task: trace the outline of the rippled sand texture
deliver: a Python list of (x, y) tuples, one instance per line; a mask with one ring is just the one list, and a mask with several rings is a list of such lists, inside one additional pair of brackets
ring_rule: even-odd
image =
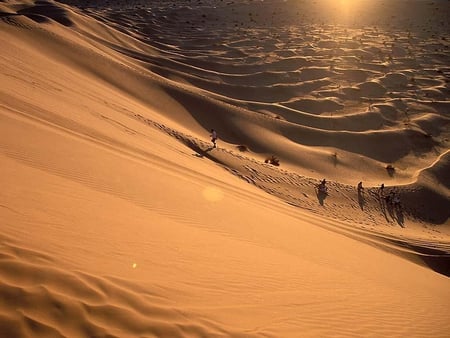
[[(392, 185), (413, 183), (423, 176), (422, 170), (433, 171), (433, 167), (448, 167), (449, 132), (448, 97), (449, 52), (447, 15), (450, 7), (443, 3), (417, 2), (411, 7), (408, 2), (337, 1), (333, 2), (319, 1), (312, 3), (299, 1), (237, 2), (166, 2), (146, 8), (145, 3), (88, 9), (90, 13), (98, 13), (104, 20), (123, 29), (145, 43), (157, 48), (158, 56), (120, 48), (120, 52), (133, 58), (150, 71), (195, 91), (194, 96), (187, 93), (170, 93), (184, 107), (194, 106), (188, 111), (206, 131), (213, 125), (220, 129), (221, 139), (232, 144), (240, 144), (261, 156), (276, 154), (285, 166), (315, 179), (327, 178), (353, 186), (361, 180), (373, 186), (385, 183)], [(439, 175), (437, 185), (448, 186), (448, 178)], [(432, 219), (429, 211), (421, 211), (421, 218)], [(449, 199), (446, 189), (438, 199)], [(428, 186), (418, 200), (430, 194)], [(449, 218), (447, 214), (435, 221), (441, 223)], [(233, 109), (223, 103), (228, 103), (245, 110)], [(395, 170), (387, 173), (387, 166), (392, 166)], [(417, 186), (407, 191), (418, 191)]]
[[(280, 124), (292, 143), (309, 146), (336, 148), (349, 157), (353, 154), (368, 156), (372, 166), (398, 161), (406, 167), (400, 178), (405, 180), (437, 158), (429, 155), (434, 147), (445, 148), (448, 127), (448, 63), (449, 57), (445, 16), (449, 12), (445, 5), (443, 11), (435, 3), (422, 3), (416, 11), (424, 9), (431, 13), (432, 22), (422, 24), (407, 16), (400, 28), (396, 26), (396, 16), (380, 17), (380, 10), (395, 13), (395, 4), (381, 3), (374, 9), (369, 7), (360, 13), (355, 11), (349, 25), (330, 24), (325, 12), (320, 16), (324, 3), (319, 1), (309, 6), (300, 1), (290, 2), (235, 4), (220, 5), (216, 8), (200, 5), (191, 7), (180, 4), (150, 10), (122, 9), (101, 10), (102, 15), (113, 22), (123, 24), (125, 16), (130, 23), (128, 29), (145, 42), (157, 47), (162, 54), (153, 57), (128, 53), (152, 71), (172, 80), (193, 85), (204, 90), (206, 95), (250, 110), (254, 113), (291, 122)], [(373, 148), (372, 143), (387, 139), (390, 146), (382, 150)], [(335, 20), (344, 10), (337, 0)], [(262, 148), (273, 151), (274, 146), (258, 144)], [(308, 167), (299, 158), (294, 163)], [(443, 29), (435, 32), (431, 24)], [(265, 144), (268, 140), (251, 140)], [(310, 149), (301, 149), (306, 153), (314, 151)]]
[[(447, 337), (450, 330), (450, 227), (449, 74), (450, 4), (446, 1), (78, 1), (0, 0), (0, 305), (0, 337)], [(384, 195), (394, 191), (401, 197), (402, 209), (385, 202), (377, 188), (384, 182)], [(316, 185), (324, 176), (328, 181), (328, 195), (318, 194)], [(208, 135), (212, 127), (219, 133), (218, 148), (213, 148)], [(280, 167), (264, 162), (272, 154), (280, 160)], [(364, 191), (355, 189), (358, 182), (363, 181)]]

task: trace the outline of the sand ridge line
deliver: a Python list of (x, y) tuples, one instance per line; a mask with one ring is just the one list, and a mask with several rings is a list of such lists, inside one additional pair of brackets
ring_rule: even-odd
[[(236, 193), (236, 199), (244, 199), (251, 198), (269, 206), (271, 205), (262, 198), (252, 195), (242, 190), (224, 184), (215, 178), (202, 175), (194, 170), (181, 166), (177, 163), (133, 147), (126, 143), (109, 142), (108, 138), (96, 130), (93, 134), (83, 125), (71, 123), (69, 127), (59, 119), (49, 123), (45, 117), (40, 118), (26, 113), (10, 116), (11, 110), (3, 117), (9, 116), (18, 121), (27, 123), (19, 128), (23, 131), (28, 130), (29, 135), (34, 134), (24, 126), (32, 127), (36, 125), (43, 128), (49, 132), (48, 136), (61, 134), (70, 138), (66, 139), (59, 139), (58, 143), (67, 151), (46, 153), (43, 148), (26, 146), (20, 142), (2, 142), (0, 149), (4, 155), (28, 166), (77, 182), (90, 188), (128, 201), (143, 208), (154, 211), (158, 214), (181, 223), (196, 227), (201, 227), (201, 218), (198, 214), (191, 217), (183, 213), (178, 214), (168, 205), (161, 204), (154, 196), (158, 194), (143, 181), (139, 187), (122, 183), (114, 177), (126, 176), (116, 167), (117, 174), (113, 176), (100, 174), (108, 162), (90, 168), (87, 159), (92, 157), (87, 150), (92, 147), (85, 147), (82, 153), (76, 152), (78, 142), (86, 142), (126, 159), (130, 168), (141, 164), (187, 180), (201, 181), (200, 186), (213, 186), (225, 188)], [(14, 133), (13, 125), (9, 124), (9, 132), (3, 134), (4, 138), (9, 133)], [(220, 230), (206, 227), (210, 231), (220, 232)], [(61, 163), (58, 158), (66, 158), (65, 162)], [(32, 225), (34, 223), (26, 221), (25, 223)], [(68, 158), (66, 154), (71, 154)]]
[[(363, 83), (367, 83), (366, 88), (369, 92), (372, 87), (379, 88), (381, 82), (385, 88), (390, 86), (394, 88), (400, 87), (405, 84), (405, 80), (408, 80), (407, 75), (393, 72), (390, 72), (376, 81), (367, 77), (362, 80), (368, 80)], [(296, 194), (291, 192), (289, 188), (280, 191), (277, 187), (269, 187), (270, 184), (276, 185), (289, 184), (295, 185), (296, 183), (285, 182), (278, 178), (274, 178), (272, 176), (266, 179), (261, 179), (262, 183), (258, 183), (273, 194), (280, 194), (283, 199), (290, 200), (290, 204), (297, 204), (300, 202), (294, 198), (296, 198)], [(304, 80), (308, 80), (314, 77), (321, 79), (325, 76), (333, 76), (338, 72), (345, 70), (345, 68), (333, 66), (333, 71), (318, 67), (313, 67), (310, 64), (300, 70)], [(289, 58), (285, 60), (278, 60), (275, 64), (292, 67), (293, 66), (298, 67), (298, 62), (302, 60), (293, 58)], [(320, 49), (325, 49), (329, 48), (330, 40), (326, 43), (313, 40), (312, 42), (317, 45), (316, 47)], [(256, 184), (257, 181), (252, 176), (242, 172), (241, 177), (247, 181)], [(395, 50), (395, 54), (401, 54), (402, 50), (397, 46)], [(405, 105), (400, 102), (397, 107), (393, 108), (403, 109)], [(316, 55), (320, 61), (320, 59), (327, 56), (326, 54)], [(431, 82), (430, 85), (437, 85), (443, 82), (440, 80), (437, 82)], [(360, 43), (365, 41), (366, 37), (362, 36)], [(313, 206), (313, 204), (305, 206), (310, 210)], [(326, 34), (325, 30), (322, 30), (320, 34)], [(311, 60), (314, 60), (315, 55), (311, 55)], [(418, 136), (423, 135), (419, 130), (417, 137)], [(190, 146), (197, 147), (195, 142)], [(307, 197), (308, 193), (304, 191), (304, 196)], [(293, 141), (299, 141), (294, 136)], [(346, 195), (348, 200), (354, 201)], [(326, 99), (329, 103), (334, 101)], [(423, 79), (418, 79), (419, 83)], [(240, 172), (238, 169), (235, 173)], [(315, 102), (313, 99), (309, 101)], [(354, 143), (354, 139), (350, 141)], [(353, 209), (354, 205), (351, 206)], [(251, 38), (248, 42), (252, 40)]]
[[(436, 141), (441, 142), (434, 139), (441, 137), (442, 132), (439, 128), (434, 130), (434, 132), (431, 136), (426, 138), (427, 134), (414, 127), (409, 130), (405, 129), (401, 121), (396, 120), (400, 117), (403, 109), (401, 105), (392, 104), (394, 109), (392, 114), (397, 117), (393, 119), (384, 117), (384, 108), (382, 113), (377, 112), (379, 106), (375, 107), (374, 112), (370, 112), (368, 120), (373, 124), (371, 130), (375, 130), (379, 122), (381, 123), (382, 131), (378, 133), (373, 132), (357, 134), (347, 133), (347, 129), (353, 130), (358, 128), (353, 126), (367, 124), (367, 119), (360, 120), (359, 118), (352, 122), (350, 121), (349, 126), (346, 121), (355, 119), (353, 118), (359, 114), (351, 114), (351, 118), (343, 119), (344, 125), (340, 122), (340, 118), (333, 118), (328, 124), (328, 121), (319, 122), (322, 125), (334, 132), (326, 135), (325, 136), (322, 130), (313, 131), (310, 129), (303, 130), (304, 127), (298, 125), (293, 128), (290, 126), (283, 129), (295, 145), (297, 144), (306, 146), (335, 147), (344, 151), (347, 157), (352, 156), (358, 157), (360, 155), (364, 156), (366, 159), (370, 157), (372, 164), (379, 164), (377, 161), (387, 162), (398, 161), (407, 163), (398, 163), (405, 167), (409, 167), (408, 172), (403, 173), (401, 179), (410, 178), (418, 161), (404, 160), (403, 158), (410, 153), (421, 155), (420, 158), (424, 156), (431, 156), (432, 150), (437, 150), (434, 146)], [(366, 144), (376, 143), (384, 139), (384, 136), (388, 137), (392, 147), (384, 147), (390, 152), (381, 154), (380, 151), (375, 151)], [(313, 97), (318, 100), (309, 100), (307, 106), (313, 101), (312, 105), (316, 105), (315, 101), (319, 100), (332, 102), (334, 99), (338, 104), (341, 100), (338, 95), (335, 95), (329, 92), (321, 94), (317, 96), (312, 91)], [(312, 72), (319, 68), (311, 66), (301, 70), (303, 72)], [(390, 76), (385, 84), (394, 83), (395, 77)], [(336, 66), (335, 70), (340, 72), (346, 68)], [(291, 112), (290, 116), (296, 116), (295, 109)], [(368, 34), (363, 40), (367, 38), (369, 43), (371, 38)], [(180, 98), (176, 98), (183, 106), (185, 102), (181, 101)], [(280, 60), (284, 63), (291, 63), (291, 59), (286, 61)], [(321, 45), (316, 48), (324, 48), (327, 46)], [(378, 176), (383, 170), (379, 167)], [(312, 55), (311, 57), (313, 61), (316, 56)], [(271, 97), (270, 93), (267, 94), (266, 97)], [(429, 162), (428, 158), (422, 162)], [(420, 124), (423, 125), (429, 124), (426, 122)], [(275, 82), (274, 90), (277, 91)], [(313, 152), (311, 147), (308, 152)], [(117, 17), (123, 17), (123, 13)], [(387, 124), (383, 128), (383, 122)], [(319, 44), (316, 40), (312, 42)], [(364, 112), (364, 109), (357, 109)], [(361, 147), (354, 145), (356, 144), (361, 145)], [(212, 86), (215, 81), (211, 81)], [(215, 90), (211, 90), (212, 95)], [(394, 97), (399, 95), (399, 91)], [(319, 56), (326, 59), (325, 56)], [(355, 137), (358, 138), (355, 143)], [(308, 163), (314, 163), (313, 160)], [(320, 168), (314, 168), (315, 171)], [(303, 44), (298, 47), (302, 48)], [(382, 134), (386, 131), (386, 135)], [(363, 97), (358, 98), (363, 100)], [(244, 106), (247, 103), (243, 102)], [(315, 120), (320, 121), (320, 118)], [(306, 128), (310, 127), (307, 124)], [(380, 72), (378, 75), (382, 75)], [(366, 114), (360, 114), (363, 116)], [(120, 23), (119, 19), (117, 22)]]
[[(397, 223), (403, 227), (406, 221), (403, 215), (401, 220), (397, 218), (393, 209), (388, 206), (389, 214), (384, 203), (379, 200), (378, 187), (365, 187), (366, 195), (360, 198), (364, 201), (358, 201), (358, 196), (354, 187), (336, 182), (328, 181), (330, 196), (339, 196), (336, 202), (325, 203), (325, 207), (321, 206), (315, 197), (317, 181), (290, 171), (265, 164), (253, 158), (226, 148), (213, 149), (209, 143), (176, 130), (136, 113), (136, 118), (151, 126), (160, 130), (177, 139), (203, 157), (207, 158), (215, 162), (234, 175), (272, 195), (277, 197), (292, 205), (315, 213), (321, 216), (337, 219), (347, 222), (364, 224), (371, 227), (386, 223), (391, 225)], [(395, 191), (401, 195), (405, 193), (414, 194), (417, 189), (413, 186), (386, 186), (385, 195), (388, 195), (390, 191)], [(346, 216), (341, 211), (345, 209), (356, 209), (363, 208), (364, 212), (356, 217)], [(409, 215), (411, 220), (418, 221), (417, 216)], [(404, 210), (407, 212), (411, 209), (405, 206)], [(349, 193), (355, 196), (350, 198)]]

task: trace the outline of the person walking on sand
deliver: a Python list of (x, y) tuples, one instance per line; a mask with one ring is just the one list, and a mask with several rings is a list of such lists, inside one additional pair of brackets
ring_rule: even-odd
[(384, 184), (383, 182), (379, 188), (378, 193), (379, 197), (384, 197)]
[(211, 133), (210, 135), (212, 144), (213, 142), (213, 147), (216, 148), (217, 133), (216, 132), (214, 129), (211, 129)]
[(394, 198), (396, 194), (394, 191), (390, 191), (390, 192), (385, 198), (386, 202), (390, 205), (393, 206), (394, 202)]
[(357, 188), (358, 192), (362, 192), (364, 189), (362, 183), (362, 181), (358, 183)]
[(399, 195), (396, 193), (393, 198), (392, 203), (394, 207), (398, 210), (401, 210), (401, 203)]
[(326, 180), (324, 179), (323, 179), (318, 186), (318, 191), (321, 193), (325, 193), (326, 195), (327, 191)]

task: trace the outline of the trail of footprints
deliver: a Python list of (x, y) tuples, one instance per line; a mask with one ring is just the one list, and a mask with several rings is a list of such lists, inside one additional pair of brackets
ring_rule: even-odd
[[(329, 195), (325, 200), (323, 205), (319, 204), (315, 189), (318, 181), (254, 159), (224, 148), (217, 148), (210, 152), (205, 151), (210, 148), (210, 143), (192, 136), (183, 133), (135, 113), (135, 118), (149, 126), (156, 128), (175, 138), (196, 152), (201, 157), (206, 157), (211, 160), (231, 174), (282, 200), (288, 204), (327, 218), (348, 222), (349, 229), (356, 230), (355, 225), (362, 230), (369, 230), (374, 233), (388, 233), (392, 227), (399, 227), (397, 218), (387, 212), (385, 207), (381, 208), (377, 187), (365, 187), (364, 198), (364, 206), (363, 211), (359, 204), (356, 186), (352, 186), (336, 182), (328, 182)], [(418, 222), (424, 222), (414, 217), (408, 208), (403, 207), (404, 219), (403, 227), (407, 226), (408, 218)], [(436, 243), (434, 248), (446, 252), (450, 252), (450, 248), (448, 242)], [(413, 187), (397, 187), (396, 190), (400, 190), (402, 194), (413, 193), (417, 190)], [(418, 247), (426, 249), (430, 248), (430, 244), (417, 241)], [(238, 158), (239, 166), (236, 166), (236, 158)], [(384, 193), (390, 192), (388, 187)], [(380, 225), (388, 225), (381, 229)]]
[[(325, 201), (323, 207), (319, 204), (316, 195), (315, 187), (318, 182), (313, 179), (264, 163), (223, 148), (217, 148), (212, 152), (205, 152), (210, 146), (209, 142), (188, 135), (138, 114), (134, 114), (134, 118), (173, 137), (201, 155), (215, 161), (226, 171), (272, 195), (277, 197), (289, 204), (327, 217), (354, 222), (369, 226), (377, 225), (382, 214), (375, 188), (367, 188), (364, 197), (364, 211), (359, 207), (356, 187), (346, 185), (336, 182), (328, 182), (330, 195)], [(241, 164), (238, 168), (226, 165), (236, 158), (240, 159)], [(355, 212), (350, 216), (341, 210), (349, 208)]]

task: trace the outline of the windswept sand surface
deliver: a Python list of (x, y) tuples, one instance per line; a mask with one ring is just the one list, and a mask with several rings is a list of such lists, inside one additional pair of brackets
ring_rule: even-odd
[[(237, 1), (64, 1), (2, 0), (0, 4), (0, 337), (447, 337), (450, 330), (450, 154), (449, 147), (450, 5), (448, 1)], [(384, 195), (394, 191), (401, 197), (402, 209), (385, 202), (377, 189), (384, 182)], [(328, 180), (328, 195), (317, 194), (316, 185), (322, 177)], [(218, 148), (212, 148), (208, 133), (212, 127), (219, 133)], [(273, 154), (281, 161), (278, 167), (264, 162)], [(358, 193), (355, 185), (363, 180), (364, 190)]]

